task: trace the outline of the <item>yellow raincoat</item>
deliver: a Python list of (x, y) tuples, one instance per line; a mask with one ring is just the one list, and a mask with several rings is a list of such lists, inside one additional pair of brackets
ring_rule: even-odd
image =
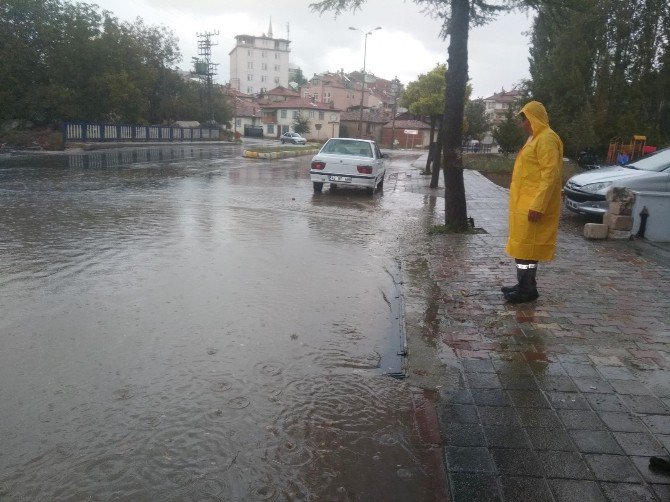
[[(554, 259), (561, 206), (562, 173), (563, 169), (563, 144), (560, 138), (549, 126), (547, 113), (543, 105), (536, 101), (530, 101), (521, 110), (530, 122), (533, 133), (517, 156), (514, 166), (510, 190), (509, 213), (509, 235), (506, 246), (506, 252), (515, 259), (546, 261)], [(543, 214), (537, 222), (529, 222), (528, 217), (529, 209)]]

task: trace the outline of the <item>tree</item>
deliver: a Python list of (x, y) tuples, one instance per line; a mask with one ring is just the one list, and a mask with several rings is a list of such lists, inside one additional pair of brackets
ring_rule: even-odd
[(299, 85), (299, 86), (303, 86), (307, 83), (307, 79), (304, 76), (303, 72), (301, 68), (296, 68), (293, 81)]
[[(561, 3), (561, 0), (500, 0), (496, 2), (484, 0), (415, 0), (415, 3), (424, 5), (430, 13), (443, 20), (442, 37), (449, 37), (448, 55), (445, 91), (443, 146), (442, 156), (445, 179), (445, 226), (457, 232), (467, 231), (468, 225), (463, 174), (463, 165), (460, 150), (463, 134), (463, 121), (468, 75), (468, 51), (467, 47), (470, 25), (478, 26), (485, 23), (497, 14), (517, 6), (537, 6), (547, 3)], [(332, 9), (336, 15), (346, 9), (358, 10), (367, 0), (322, 0), (310, 5), (311, 10), (322, 13)]]
[[(44, 123), (66, 120), (110, 120), (123, 122), (160, 123), (178, 119), (207, 120), (199, 102), (201, 86), (183, 80), (173, 68), (181, 58), (174, 34), (166, 28), (146, 25), (140, 18), (131, 23), (120, 22), (107, 11), (100, 12), (98, 6), (59, 0), (3, 0), (0, 4), (0, 120), (18, 118)], [(215, 119), (221, 123), (229, 120), (230, 112), (222, 95), (214, 99)]]
[[(444, 108), (444, 94), (445, 80), (444, 76), (446, 69), (445, 64), (437, 64), (435, 68), (426, 74), (420, 74), (416, 81), (410, 82), (407, 86), (400, 101), (402, 106), (406, 108), (413, 114), (430, 117), (431, 124), (429, 152), (425, 170), (430, 173), (430, 166), (434, 159), (435, 148), (434, 135), (436, 123), (440, 124), (438, 130), (442, 131), (442, 115)], [(436, 188), (439, 180), (439, 161), (436, 161), (432, 171), (431, 188)], [(436, 145), (441, 145), (440, 140)]]
[(292, 125), (293, 125), (294, 131), (300, 134), (306, 134), (310, 132), (311, 128), (311, 124), (309, 118), (303, 115), (303, 113), (299, 113), (295, 118)]
[(506, 155), (519, 150), (526, 138), (526, 136), (521, 126), (517, 112), (518, 108), (514, 106), (509, 106), (506, 111), (504, 120), (493, 129), (493, 137), (503, 153)]
[(651, 143), (661, 144), (670, 140), (670, 132), (665, 124), (670, 93), (669, 37), (670, 33), (670, 4), (664, 0), (603, 0), (598, 2), (576, 0), (569, 8), (559, 3), (541, 11), (533, 24), (530, 64), (531, 81), (527, 85), (533, 96), (546, 104), (551, 111), (552, 125), (564, 140), (566, 153), (573, 156), (587, 146), (599, 146), (603, 151), (611, 138), (619, 137), (627, 142), (633, 134), (644, 134)]
[(464, 132), (465, 136), (472, 139), (481, 140), (484, 136), (486, 132), (490, 130), (491, 124), (486, 112), (486, 106), (483, 99), (477, 99), (475, 100), (469, 100), (466, 104), (464, 114), (465, 114), (464, 123)]

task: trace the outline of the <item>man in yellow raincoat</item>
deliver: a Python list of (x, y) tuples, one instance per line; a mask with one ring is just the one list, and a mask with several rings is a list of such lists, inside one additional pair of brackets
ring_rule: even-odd
[(561, 206), (561, 197), (563, 162), (563, 144), (560, 138), (549, 126), (548, 116), (544, 106), (540, 102), (530, 101), (519, 112), (524, 130), (528, 133), (529, 138), (517, 156), (514, 166), (510, 190), (509, 213), (509, 234), (505, 251), (516, 260), (518, 283), (514, 286), (501, 288), (507, 301), (514, 303), (533, 301), (539, 296), (536, 285), (537, 261), (548, 261), (554, 259)]

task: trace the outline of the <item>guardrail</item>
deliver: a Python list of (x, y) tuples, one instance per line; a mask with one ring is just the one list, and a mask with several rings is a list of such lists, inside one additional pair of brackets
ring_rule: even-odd
[(85, 122), (64, 122), (61, 127), (64, 145), (67, 141), (86, 142), (161, 142), (184, 141), (214, 141), (220, 139), (220, 130), (216, 128), (199, 127), (195, 128), (188, 128), (172, 126), (148, 125), (125, 125)]

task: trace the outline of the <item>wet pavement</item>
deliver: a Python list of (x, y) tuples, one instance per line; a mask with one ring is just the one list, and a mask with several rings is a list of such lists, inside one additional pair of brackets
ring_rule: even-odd
[[(666, 454), (670, 443), (670, 270), (665, 252), (642, 243), (585, 241), (579, 218), (564, 215), (556, 260), (539, 267), (540, 299), (530, 305), (506, 305), (498, 288), (516, 276), (512, 260), (505, 256), (507, 193), (475, 172), (465, 172), (469, 214), (486, 234), (427, 236), (426, 228), (443, 222), (443, 188), (429, 189), (419, 153), (393, 151), (383, 192), (369, 198), (362, 192), (344, 189), (313, 196), (306, 170), (309, 158), (240, 162), (240, 146), (210, 148), (192, 147), (126, 149), (61, 156), (32, 167), (4, 165), (0, 187), (3, 206), (0, 287), (0, 417), (0, 500), (308, 500), (599, 501), (670, 500), (670, 477), (649, 471), (648, 457)], [(397, 371), (404, 330), (409, 353), (404, 380), (386, 376)], [(351, 268), (340, 267), (343, 256), (356, 258)]]
[(424, 423), (430, 418), (431, 402), (401, 379), (388, 376), (402, 371), (401, 287), (397, 234), (406, 218), (422, 210), (421, 196), (394, 189), (394, 178), (385, 191), (372, 197), (359, 189), (313, 194), (308, 172), (309, 157), (268, 161), (242, 159), (239, 144), (158, 146), (23, 157), (2, 157), (0, 164), (0, 383), (0, 500), (371, 500), (428, 500), (445, 491), (439, 446)]
[[(538, 275), (539, 300), (530, 304), (506, 305), (498, 287), (514, 283), (515, 272), (512, 260), (504, 254), (507, 226), (507, 190), (496, 186), (476, 172), (464, 172), (469, 214), (486, 234), (432, 236), (414, 257), (404, 262), (410, 282), (418, 285), (408, 289), (407, 319), (410, 384), (434, 390), (452, 501), (625, 501), (670, 500), (670, 475), (649, 470), (649, 456), (669, 457), (670, 437), (670, 263), (663, 248), (643, 243), (588, 241), (581, 236), (581, 220), (567, 214), (562, 219), (556, 261), (540, 264)], [(401, 176), (407, 189), (431, 199), (433, 224), (443, 223), (443, 188), (429, 190), (426, 177), (411, 169)], [(429, 356), (432, 347), (437, 354), (437, 361)]]

